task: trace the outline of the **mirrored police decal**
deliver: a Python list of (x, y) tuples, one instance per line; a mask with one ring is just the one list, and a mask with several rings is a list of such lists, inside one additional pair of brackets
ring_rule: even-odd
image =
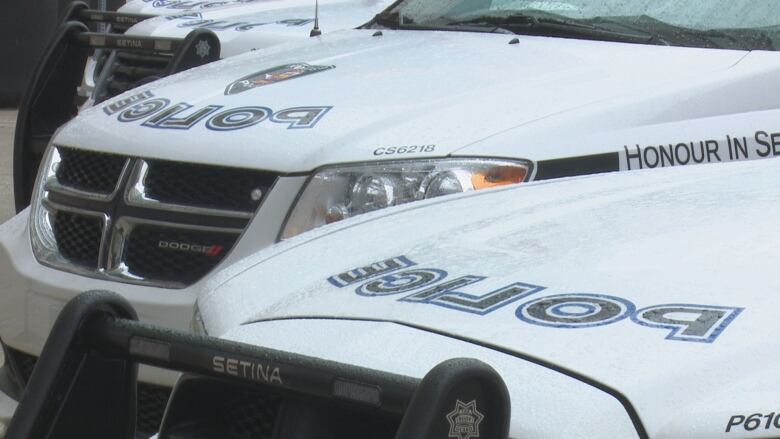
[[(281, 25), (289, 27), (299, 27), (314, 22), (314, 19), (308, 19), (292, 18), (274, 21), (262, 22), (223, 20), (203, 19), (201, 15), (188, 21), (178, 24), (177, 27), (182, 28), (201, 28), (219, 31), (231, 30), (239, 32), (244, 32), (265, 26), (272, 25)], [(178, 15), (182, 18), (188, 18), (183, 15)]]
[(743, 308), (682, 304), (668, 304), (648, 307), (637, 311), (631, 318), (638, 324), (650, 327), (670, 330), (665, 339), (709, 343), (715, 340), (722, 331), (745, 309)]
[(406, 256), (399, 256), (365, 266), (352, 269), (328, 278), (328, 282), (338, 288), (353, 286), (356, 294), (366, 297), (378, 297), (405, 294), (395, 300), (401, 302), (432, 305), (483, 316), (518, 301), (529, 299), (518, 306), (514, 313), (519, 321), (538, 326), (553, 328), (580, 329), (610, 325), (627, 320), (643, 326), (669, 330), (666, 340), (713, 343), (737, 317), (745, 309), (737, 307), (683, 304), (662, 304), (643, 308), (637, 311), (634, 303), (625, 298), (603, 294), (571, 293), (532, 298), (547, 287), (520, 282), (513, 283), (486, 293), (478, 294), (460, 291), (471, 287), (488, 278), (484, 276), (467, 275), (448, 280), (449, 273), (443, 269), (417, 267), (416, 263)]
[(230, 108), (225, 109), (220, 105), (207, 105), (196, 107), (185, 102), (173, 103), (167, 98), (154, 97), (149, 91), (114, 101), (105, 106), (102, 110), (109, 116), (117, 114), (117, 120), (126, 123), (144, 120), (140, 125), (148, 128), (188, 130), (200, 124), (213, 131), (232, 131), (251, 127), (267, 120), (279, 124), (287, 125), (287, 129), (307, 129), (315, 127), (319, 122), (333, 107), (329, 106), (316, 106), (287, 108), (276, 111), (264, 106), (253, 106)]
[(481, 295), (475, 295), (457, 291), (460, 288), (487, 279), (482, 276), (464, 276), (431, 287), (400, 299), (403, 302), (425, 303), (480, 315), (485, 315), (495, 310), (545, 289), (544, 287), (522, 283), (514, 283)]
[(339, 287), (343, 287), (366, 280), (372, 277), (389, 273), (403, 268), (407, 268), (416, 264), (404, 256), (400, 256), (382, 261), (362, 267), (355, 268), (328, 278), (328, 281), (335, 286)]
[(153, 97), (155, 95), (150, 91), (144, 91), (144, 92), (136, 94), (126, 98), (119, 99), (115, 101), (109, 103), (103, 108), (104, 114), (111, 115), (128, 107), (129, 106)]
[(230, 84), (225, 90), (224, 95), (232, 95), (241, 93), (250, 90), (254, 88), (279, 82), (294, 78), (328, 70), (335, 68), (335, 65), (326, 66), (312, 65), (305, 63), (298, 63), (279, 66), (251, 74), (240, 79)]
[(384, 276), (376, 280), (370, 281), (359, 287), (356, 291), (357, 294), (365, 296), (381, 296), (398, 294), (420, 288), (437, 282), (443, 279), (447, 276), (447, 272), (438, 269), (416, 268), (398, 273), (390, 274)]
[(613, 296), (590, 294), (563, 294), (539, 298), (525, 303), (517, 308), (516, 315), (520, 320), (536, 325), (560, 328), (583, 328), (607, 325), (624, 319), (632, 314), (635, 310), (635, 306), (631, 302), (621, 298)]
[(120, 113), (117, 118), (121, 122), (130, 122), (140, 120), (150, 116), (156, 113), (170, 104), (170, 100), (165, 98), (156, 98), (141, 102), (132, 106)]
[(202, 18), (202, 14), (198, 12), (189, 12), (185, 13), (168, 15), (163, 16), (164, 19), (168, 21), (177, 20), (194, 20)]
[(249, 127), (257, 124), (267, 119), (272, 112), (271, 109), (264, 107), (242, 107), (224, 111), (209, 119), (206, 124), (207, 129), (218, 131), (226, 131)]
[(206, 9), (224, 5), (230, 3), (227, 1), (202, 1), (180, 0), (152, 0), (152, 7), (156, 8), (179, 9), (183, 10), (200, 9)]
[(217, 105), (212, 105), (201, 108), (193, 112), (187, 112), (193, 107), (185, 103), (179, 103), (162, 111), (145, 121), (142, 125), (149, 127), (165, 129), (182, 129), (187, 130), (214, 112), (222, 107)]

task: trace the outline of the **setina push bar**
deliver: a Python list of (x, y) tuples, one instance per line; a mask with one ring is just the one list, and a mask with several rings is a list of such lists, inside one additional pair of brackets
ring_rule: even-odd
[(371, 438), (406, 439), (443, 439), (458, 438), (507, 439), (510, 419), (510, 399), (505, 383), (493, 368), (475, 359), (451, 359), (438, 364), (421, 379), (206, 336), (180, 332), (138, 322), (135, 311), (127, 301), (117, 294), (103, 291), (91, 291), (79, 295), (68, 303), (57, 319), (6, 434), (8, 439), (89, 439), (134, 438), (135, 431), (137, 370), (143, 364), (184, 372), (171, 396), (158, 435), (159, 439), (188, 437), (218, 438), (229, 437), (203, 421), (217, 407), (230, 401), (227, 391), (264, 397), (271, 395), (281, 408), (273, 421), (271, 439)]

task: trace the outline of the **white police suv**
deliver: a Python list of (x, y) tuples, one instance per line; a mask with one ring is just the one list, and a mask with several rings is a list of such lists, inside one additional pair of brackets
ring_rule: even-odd
[(775, 406), (780, 385), (775, 369), (778, 357), (774, 335), (778, 282), (773, 270), (778, 243), (771, 231), (780, 205), (780, 195), (774, 187), (780, 161), (751, 162), (597, 175), (528, 184), (413, 203), (321, 228), (266, 248), (211, 277), (199, 299), (201, 336), (135, 323), (131, 306), (119, 296), (91, 292), (67, 305), (56, 325), (8, 432), (24, 438), (129, 437), (133, 418), (134, 363), (152, 364), (184, 371), (169, 402), (158, 438), (334, 438), (349, 439), (666, 438), (777, 438), (780, 420)]
[[(393, 5), (361, 29), (336, 32), (295, 44), (274, 46), (183, 72), (132, 90), (81, 113), (51, 138), (30, 207), (0, 228), (0, 335), (9, 360), (5, 390), (17, 396), (61, 307), (81, 290), (111, 289), (132, 301), (144, 321), (191, 331), (196, 295), (225, 269), (269, 245), (348, 218), (443, 195), (582, 174), (712, 164), (770, 158), (780, 153), (779, 104), (773, 93), (780, 69), (780, 55), (775, 50), (780, 13), (771, 1), (588, 1), (440, 1), (404, 0)], [(164, 404), (167, 386), (171, 376), (143, 369), (141, 398)], [(377, 241), (361, 244), (380, 248), (387, 245), (382, 228), (376, 228)], [(574, 253), (579, 241), (568, 243)], [(427, 225), (415, 223), (422, 233)]]

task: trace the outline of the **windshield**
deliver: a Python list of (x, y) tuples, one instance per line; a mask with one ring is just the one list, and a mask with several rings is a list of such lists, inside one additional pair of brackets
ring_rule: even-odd
[(404, 0), (382, 16), (384, 26), (403, 28), (413, 26), (446, 30), (467, 30), (463, 26), (523, 34), (556, 36), (684, 46), (750, 50), (754, 49), (773, 50), (780, 44), (780, 0), (569, 0), (563, 1), (523, 0)]

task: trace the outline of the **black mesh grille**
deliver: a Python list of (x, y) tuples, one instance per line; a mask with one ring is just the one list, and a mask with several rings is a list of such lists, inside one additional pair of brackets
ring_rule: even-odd
[(228, 433), (227, 439), (268, 439), (272, 437), (273, 429), (281, 400), (274, 397), (259, 395), (247, 395), (238, 398), (227, 405), (220, 418), (223, 423), (223, 431)]
[(125, 263), (132, 274), (150, 279), (189, 283), (196, 281), (218, 264), (230, 249), (238, 238), (237, 234), (178, 229), (152, 226), (139, 226), (132, 231), (129, 237), (125, 258)]
[(103, 194), (111, 194), (116, 187), (126, 160), (124, 156), (63, 148), (57, 148), (61, 159), (56, 171), (56, 176), (60, 184), (84, 191)]
[[(127, 273), (149, 282), (168, 283), (175, 287), (187, 285), (200, 279), (218, 264), (234, 245), (249, 219), (235, 216), (232, 212), (254, 213), (278, 177), (266, 171), (136, 158), (60, 147), (61, 160), (56, 171), (60, 184), (92, 194), (117, 194), (110, 201), (59, 191), (53, 188), (49, 195), (52, 232), (56, 241), (57, 251), (69, 266), (79, 266), (93, 270), (120, 263), (127, 267)], [(126, 206), (123, 196), (127, 185), (135, 185), (135, 181), (121, 178), (124, 167), (138, 165), (143, 160), (148, 165), (144, 177), (144, 195), (163, 204), (151, 209), (144, 205)], [(138, 226), (122, 241), (121, 260), (100, 260), (101, 248), (105, 249), (110, 242), (101, 242), (105, 232), (111, 234), (109, 241), (116, 239), (118, 233), (125, 233), (126, 229), (104, 230), (103, 218), (97, 214), (105, 215), (113, 225), (122, 220), (124, 215), (133, 216)], [(159, 208), (164, 209), (166, 204), (214, 210), (206, 219), (196, 211), (177, 211), (173, 217), (161, 217)], [(161, 220), (176, 222), (177, 228), (148, 225)], [(196, 230), (198, 225), (222, 229), (218, 232)], [(112, 272), (105, 277), (123, 278)], [(61, 264), (61, 259), (51, 260), (54, 265)], [(88, 210), (96, 215), (83, 214), (81, 210)], [(129, 283), (135, 280), (124, 277)]]
[(103, 227), (102, 220), (96, 217), (79, 215), (63, 211), (54, 213), (53, 230), (59, 252), (66, 258), (75, 263), (97, 269)]
[(208, 208), (249, 212), (254, 212), (276, 178), (274, 174), (252, 170), (180, 163), (167, 161), (150, 161), (148, 173), (145, 182), (147, 196), (161, 202)]
[[(138, 383), (137, 392), (137, 404), (136, 437), (148, 438), (153, 434), (159, 431), (159, 427), (171, 392), (169, 388), (142, 383)], [(6, 346), (10, 361), (14, 362), (25, 386), (28, 382), (37, 361), (37, 357)]]
[(169, 388), (140, 383), (138, 383), (137, 392), (137, 398), (138, 404), (137, 409), (136, 432), (136, 436), (147, 438), (159, 431), (160, 424), (171, 392)]
[(111, 72), (101, 99), (107, 99), (144, 84), (163, 77), (166, 69), (172, 57), (170, 55), (152, 54), (146, 54), (118, 51), (114, 63), (110, 66)]

